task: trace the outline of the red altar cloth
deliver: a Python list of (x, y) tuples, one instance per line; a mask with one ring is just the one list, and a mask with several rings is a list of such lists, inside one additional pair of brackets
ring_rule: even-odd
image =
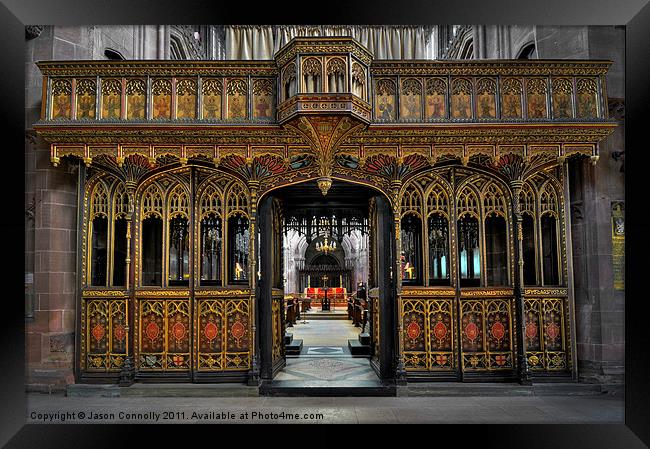
[[(313, 300), (322, 300), (325, 296), (325, 290), (322, 288), (305, 288), (304, 292), (307, 297)], [(334, 287), (327, 290), (328, 299), (332, 300), (341, 299), (345, 299), (346, 293), (346, 288), (338, 288)]]

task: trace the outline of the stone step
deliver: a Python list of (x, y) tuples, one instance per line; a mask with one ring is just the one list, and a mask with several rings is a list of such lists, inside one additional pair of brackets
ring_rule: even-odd
[(301, 339), (292, 339), (291, 343), (287, 345), (285, 345), (285, 351), (287, 355), (295, 355), (299, 354), (302, 350), (303, 344), (303, 340)]
[(470, 396), (587, 396), (607, 394), (600, 385), (592, 384), (541, 382), (528, 386), (510, 382), (504, 383), (431, 382), (412, 382), (398, 388), (398, 396), (422, 396), (433, 397)]
[(137, 384), (127, 387), (120, 387), (116, 385), (78, 384), (69, 385), (65, 395), (72, 397), (240, 397), (259, 396), (258, 386), (249, 386), (238, 384), (225, 384)]
[(499, 383), (425, 382), (412, 382), (404, 386), (385, 386), (379, 381), (348, 381), (288, 380), (286, 381), (275, 381), (257, 386), (230, 383), (210, 384), (197, 383), (157, 384), (137, 383), (127, 387), (121, 387), (115, 384), (72, 384), (67, 386), (66, 395), (72, 397), (252, 397), (260, 395), (283, 396), (349, 396), (450, 397), (473, 396), (494, 397), (533, 396), (585, 396), (624, 395), (624, 385), (610, 385), (544, 382), (535, 383), (531, 386), (524, 386), (514, 383)]
[(348, 347), (352, 355), (365, 355), (369, 356), (371, 352), (371, 346), (362, 344), (358, 339), (348, 339)]
[(263, 383), (260, 387), (260, 395), (268, 396), (291, 397), (391, 397), (396, 396), (396, 387), (393, 385), (383, 385), (378, 381), (319, 381), (315, 380), (303, 381), (286, 380), (284, 381), (273, 381), (269, 383)]
[(347, 320), (347, 313), (318, 312), (313, 312), (315, 313), (310, 313), (301, 315), (301, 319), (296, 322), (299, 324), (304, 320), (308, 321), (311, 320)]

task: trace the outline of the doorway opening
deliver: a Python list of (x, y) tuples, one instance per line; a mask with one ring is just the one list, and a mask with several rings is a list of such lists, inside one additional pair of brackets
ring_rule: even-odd
[[(394, 239), (377, 237), (379, 217), (376, 204), (387, 205), (388, 201), (374, 189), (336, 181), (325, 197), (313, 181), (278, 189), (262, 201), (260, 216), (272, 217), (266, 228), (260, 223), (260, 265), (263, 273), (270, 270), (280, 276), (280, 282), (274, 282), (272, 290), (281, 290), (283, 302), (281, 320), (284, 352), (282, 361), (274, 359), (271, 377), (274, 383), (317, 383), (328, 386), (381, 385), (380, 378), (392, 376), (386, 368), (381, 372), (382, 351), (379, 345), (380, 333), (394, 333), (393, 316), (378, 314), (380, 298), (372, 299), (369, 291), (377, 292), (381, 283), (384, 287), (382, 294), (388, 294), (392, 287), (385, 280), (391, 275), (388, 264), (378, 262), (380, 252), (385, 250)], [(388, 229), (384, 222), (390, 219), (390, 207), (382, 207), (382, 229)], [(385, 301), (394, 301), (394, 295), (387, 295)], [(387, 322), (379, 322), (380, 315)], [(271, 263), (263, 262), (267, 256)], [(381, 239), (382, 249), (377, 245)], [(394, 336), (385, 336), (394, 341)], [(263, 309), (259, 315), (263, 320)]]

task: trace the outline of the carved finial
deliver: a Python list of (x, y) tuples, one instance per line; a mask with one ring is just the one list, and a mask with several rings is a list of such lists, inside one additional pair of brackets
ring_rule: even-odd
[(599, 155), (593, 155), (590, 157), (590, 161), (593, 166), (595, 166), (599, 159)]
[(319, 188), (321, 191), (323, 196), (326, 196), (332, 184), (332, 179), (328, 177), (322, 177), (317, 179), (317, 183)]

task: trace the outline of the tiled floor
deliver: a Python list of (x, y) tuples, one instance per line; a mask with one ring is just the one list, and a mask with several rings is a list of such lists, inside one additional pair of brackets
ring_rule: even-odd
[(279, 381), (292, 380), (322, 380), (334, 382), (341, 380), (351, 381), (362, 380), (376, 380), (377, 376), (370, 366), (369, 359), (365, 358), (337, 357), (339, 358), (315, 358), (300, 357), (296, 358), (288, 358), (286, 367), (276, 376), (275, 380)]
[(301, 319), (291, 327), (287, 327), (287, 332), (293, 334), (294, 339), (303, 339), (303, 346), (320, 346), (347, 347), (349, 339), (357, 339), (361, 329), (360, 327), (355, 327), (349, 320), (331, 319), (323, 320), (315, 319), (306, 314), (306, 325)]

